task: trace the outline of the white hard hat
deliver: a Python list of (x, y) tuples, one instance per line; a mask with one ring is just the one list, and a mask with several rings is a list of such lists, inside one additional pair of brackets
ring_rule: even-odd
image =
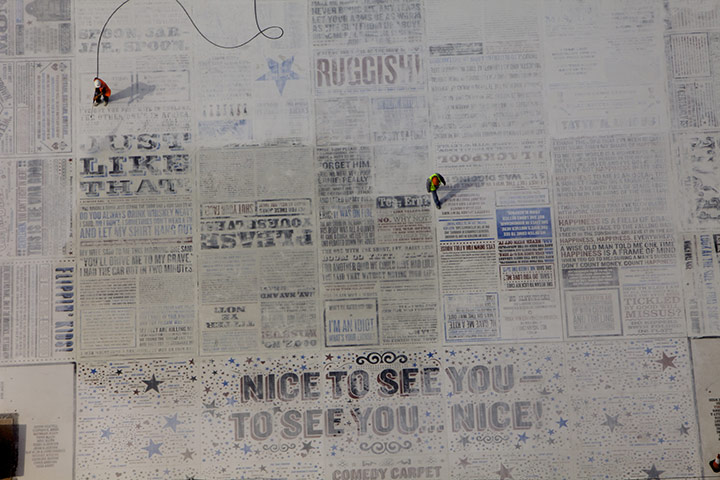
[(94, 85), (96, 88), (100, 88), (101, 84), (99, 79), (97, 78), (95, 79), (94, 80)]

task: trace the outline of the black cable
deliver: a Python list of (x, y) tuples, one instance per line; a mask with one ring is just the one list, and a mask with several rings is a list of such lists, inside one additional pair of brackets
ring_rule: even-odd
[[(202, 37), (206, 41), (219, 48), (228, 49), (232, 49), (239, 48), (248, 44), (260, 35), (262, 35), (266, 38), (274, 40), (281, 38), (284, 34), (282, 27), (275, 25), (267, 27), (263, 29), (260, 28), (257, 12), (257, 0), (254, 0), (254, 12), (255, 20), (258, 31), (255, 35), (248, 40), (240, 44), (228, 46), (217, 44), (205, 36), (196, 25), (192, 18), (185, 8), (179, 0), (175, 0), (178, 5), (182, 8), (193, 26)], [(274, 37), (266, 34), (265, 32), (271, 29), (280, 29), (280, 34)]]
[(123, 6), (131, 0), (126, 0), (114, 10), (108, 18), (102, 28), (98, 41), (96, 59), (96, 77), (99, 77), (99, 60), (101, 44), (101, 40), (105, 29), (110, 20), (117, 11)]
[[(191, 16), (183, 5), (179, 0), (175, 0), (187, 16), (193, 26), (203, 39), (216, 47), (224, 49), (234, 49), (242, 47), (248, 44), (260, 35), (272, 40), (276, 40), (280, 38), (284, 35), (284, 30), (282, 27), (275, 25), (264, 28), (260, 27), (257, 11), (257, 0), (254, 0), (254, 13), (255, 21), (258, 32), (248, 40), (237, 45), (221, 45), (209, 39), (197, 26)], [(122, 4), (117, 7), (111, 14), (106, 21), (100, 33), (98, 41), (96, 63), (96, 77), (99, 77), (99, 60), (101, 44), (101, 40), (105, 29), (110, 20), (119, 9), (131, 0), (125, 0)], [(276, 36), (268, 35), (266, 32), (273, 29), (277, 29), (281, 32)]]

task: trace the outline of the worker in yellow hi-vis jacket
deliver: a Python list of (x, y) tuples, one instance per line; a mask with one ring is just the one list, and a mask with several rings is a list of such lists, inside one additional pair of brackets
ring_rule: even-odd
[(439, 210), (441, 207), (441, 203), (438, 197), (437, 192), (438, 187), (439, 189), (440, 184), (445, 185), (446, 183), (444, 178), (438, 173), (434, 173), (427, 179), (426, 184), (426, 188), (428, 192), (432, 194), (435, 205)]

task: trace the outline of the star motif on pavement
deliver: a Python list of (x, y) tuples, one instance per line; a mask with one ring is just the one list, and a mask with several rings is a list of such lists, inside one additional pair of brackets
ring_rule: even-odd
[(149, 444), (147, 447), (143, 447), (141, 448), (147, 451), (148, 451), (148, 458), (151, 458), (153, 454), (155, 454), (162, 455), (162, 454), (159, 449), (163, 444), (164, 443), (157, 443), (157, 444), (152, 441), (152, 439), (149, 439)]
[(618, 421), (619, 414), (614, 416), (614, 417), (607, 414), (605, 414), (606, 418), (605, 422), (601, 423), (601, 425), (604, 425), (609, 427), (611, 432), (613, 432), (615, 427), (618, 426), (625, 426)]
[(188, 449), (186, 449), (186, 451), (181, 453), (181, 456), (182, 454), (184, 460), (187, 460), (192, 459), (195, 452)]
[(326, 354), (325, 356), (327, 361), (331, 361), (333, 359), (333, 355), (331, 354)]
[(135, 389), (133, 392), (134, 395), (139, 395), (139, 393), (140, 393), (138, 389)]
[(242, 448), (243, 452), (246, 454), (247, 454), (251, 451), (251, 447), (249, 445), (245, 444), (244, 445)]
[(660, 363), (663, 367), (663, 371), (667, 368), (669, 367), (678, 368), (674, 365), (673, 360), (678, 357), (674, 356), (667, 356), (665, 352), (662, 353), (662, 358), (659, 360), (655, 360), (656, 363)]
[(302, 441), (303, 445), (302, 450), (308, 452), (315, 447), (312, 446), (312, 441), (306, 442)]
[(101, 438), (106, 438), (110, 439), (110, 436), (115, 433), (113, 432), (108, 428), (109, 429), (101, 429), (102, 435), (101, 433)]
[(506, 467), (501, 463), (500, 471), (494, 472), (500, 476), (500, 480), (510, 479), (514, 479), (513, 478), (511, 474), (511, 470), (514, 468), (509, 468), (509, 469)]
[(178, 414), (177, 413), (172, 416), (165, 416), (166, 424), (162, 427), (165, 428), (171, 428), (175, 433), (177, 425), (185, 423), (186, 422), (182, 422), (177, 419)]
[(643, 470), (648, 476), (647, 480), (660, 480), (660, 476), (664, 471), (657, 470), (654, 464), (653, 464), (651, 468), (647, 470)]
[(267, 467), (264, 465), (260, 465), (260, 471), (263, 472), (267, 472)]
[(464, 435), (462, 436), (461, 436), (460, 440), (459, 440), (462, 445), (466, 447), (469, 442), (469, 440), (468, 435)]
[(257, 79), (257, 81), (263, 81), (270, 80), (274, 81), (279, 92), (282, 96), (283, 91), (288, 80), (296, 80), (300, 78), (297, 73), (293, 72), (292, 69), (294, 61), (294, 56), (283, 60), (279, 63), (275, 60), (268, 58), (266, 59), (269, 71)]
[(689, 435), (689, 429), (687, 426), (683, 425), (681, 425), (681, 427), (679, 429), (681, 434), (685, 435)]
[(568, 420), (561, 417), (560, 416), (560, 420), (556, 422), (559, 426), (559, 428), (566, 427), (567, 429), (567, 424)]
[(459, 460), (459, 465), (463, 467), (467, 467), (469, 465), (469, 461), (468, 461), (467, 457)]
[(518, 441), (523, 441), (521, 442), (526, 443), (528, 439), (528, 438), (525, 432), (524, 432), (520, 435), (518, 435)]
[(116, 372), (117, 375), (121, 375), (122, 374), (122, 370), (121, 369), (117, 369)]
[(214, 399), (212, 402), (208, 403), (203, 402), (204, 408), (203, 414), (204, 413), (209, 412), (211, 415), (214, 414), (214, 410), (218, 408), (216, 405), (216, 401)]
[(212, 389), (208, 386), (207, 385), (204, 389), (205, 393), (209, 393), (211, 390)]
[(145, 392), (147, 392), (152, 389), (159, 393), (159, 389), (158, 388), (159, 384), (164, 383), (164, 381), (160, 381), (156, 379), (154, 374), (153, 373), (151, 380), (142, 380), (142, 382), (146, 384), (146, 388)]

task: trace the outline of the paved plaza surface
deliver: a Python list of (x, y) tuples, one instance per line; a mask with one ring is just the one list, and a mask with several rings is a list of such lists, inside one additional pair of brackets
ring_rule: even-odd
[(31, 479), (376, 480), (683, 479), (717, 477), (708, 464), (720, 451), (720, 305), (720, 71), (720, 1), (716, 0), (170, 0), (0, 0), (0, 163), (0, 432), (7, 458), (0, 475)]

